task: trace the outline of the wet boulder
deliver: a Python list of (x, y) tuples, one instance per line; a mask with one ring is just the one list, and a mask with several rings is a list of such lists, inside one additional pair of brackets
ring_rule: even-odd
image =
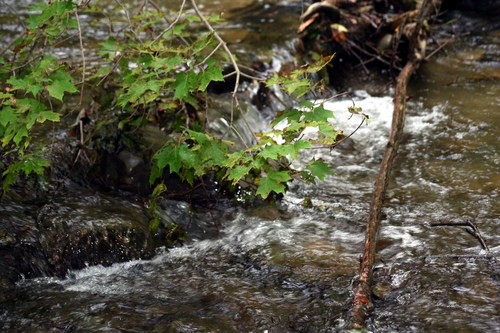
[(44, 252), (41, 248), (38, 239), (39, 233), (35, 219), (21, 211), (21, 212), (12, 211), (9, 206), (5, 207), (9, 210), (1, 212), (2, 217), (0, 220), (0, 301), (8, 299), (13, 296), (11, 292), (15, 281), (24, 278), (28, 278), (50, 274), (50, 268), (48, 267)]
[(109, 265), (113, 263), (144, 258), (150, 258), (154, 252), (153, 240), (148, 227), (148, 218), (141, 211), (141, 207), (134, 205), (130, 202), (115, 202), (98, 193), (81, 198), (76, 197), (62, 202), (55, 202), (44, 205), (40, 210), (37, 217), (40, 244), (45, 253), (49, 267), (56, 274), (61, 276), (65, 275), (68, 269), (78, 269), (90, 265)]
[(151, 258), (155, 252), (155, 244), (152, 233), (149, 229), (149, 217), (142, 211), (142, 205), (133, 201), (94, 193), (76, 194), (61, 194), (57, 197), (47, 198), (45, 204), (30, 205), (26, 203), (20, 205), (9, 198), (2, 198), (0, 227), (0, 297), (7, 295), (2, 291), (8, 290), (18, 279), (55, 275), (63, 277), (69, 270), (82, 268), (88, 265), (104, 265), (131, 260)]

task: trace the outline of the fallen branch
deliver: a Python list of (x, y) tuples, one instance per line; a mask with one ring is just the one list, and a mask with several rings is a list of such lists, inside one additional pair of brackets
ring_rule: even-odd
[(354, 327), (359, 328), (364, 327), (368, 311), (372, 308), (373, 304), (371, 300), (371, 281), (372, 277), (374, 260), (376, 252), (375, 247), (381, 219), (381, 212), (385, 197), (386, 190), (391, 171), (403, 133), (405, 120), (405, 112), (408, 82), (420, 65), (425, 56), (425, 47), (423, 43), (422, 29), (424, 20), (427, 19), (435, 8), (439, 8), (440, 1), (424, 0), (420, 9), (417, 23), (412, 28), (410, 43), (410, 55), (408, 61), (399, 74), (396, 80), (396, 86), (394, 96), (394, 107), (391, 131), (389, 139), (375, 184), (370, 209), (368, 222), (365, 233), (365, 238), (364, 251), (361, 263), (359, 276), (354, 285), (354, 297), (351, 312)]
[(446, 41), (442, 44), (441, 44), (433, 51), (428, 55), (426, 56), (425, 61), (429, 61), (432, 56), (433, 56), (447, 45), (454, 40), (454, 36), (451, 37), (451, 38)]
[(476, 239), (480, 244), (482, 249), (486, 252), (488, 256), (493, 257), (490, 250), (480, 232), (479, 229), (475, 223), (474, 223), (469, 219), (468, 219), (464, 222), (453, 222), (431, 223), (430, 225), (431, 227), (442, 226), (467, 227), (464, 230)]

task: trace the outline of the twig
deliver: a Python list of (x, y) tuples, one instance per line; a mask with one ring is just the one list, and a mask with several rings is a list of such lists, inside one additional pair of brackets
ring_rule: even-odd
[(0, 56), (1, 56), (11, 49), (12, 45), (14, 45), (20, 37), (24, 35), (25, 33), (26, 32), (22, 32), (16, 37), (11, 40), (10, 43), (7, 44), (1, 52), (0, 50)]
[(30, 64), (35, 61), (39, 58), (43, 57), (43, 54), (42, 54), (34, 56), (32, 59), (31, 59), (18, 66), (9, 70), (12, 72), (14, 72)]
[(326, 102), (334, 99), (345, 95), (349, 95), (349, 92), (341, 92), (343, 93), (339, 93), (332, 96), (328, 98), (322, 100), (321, 103), (325, 103)]
[(479, 229), (476, 224), (471, 221), (471, 220), (468, 219), (464, 222), (449, 222), (431, 223), (429, 224), (431, 227), (442, 226), (467, 227), (464, 230), (478, 240), (483, 250), (487, 252), (489, 256), (492, 256), (490, 250), (480, 232)]
[(96, 88), (97, 87), (109, 77), (114, 70), (118, 67), (119, 63), (123, 56), (124, 55), (121, 55), (117, 58), (119, 59), (114, 60), (114, 62), (113, 66), (109, 72), (96, 84)]
[[(236, 78), (234, 88), (232, 93), (233, 101), (236, 105), (237, 109), (240, 109), (239, 102), (237, 98), (237, 92), (239, 85), (240, 80), (241, 72), (232, 52), (229, 49), (226, 43), (215, 30), (212, 26), (203, 15), (199, 9), (198, 5), (197, 5), (195, 0), (190, 0), (191, 4), (197, 15), (201, 19), (203, 23), (219, 42), (222, 47), (228, 56), (234, 68), (236, 73), (235, 72)], [(231, 125), (233, 121), (233, 110), (231, 110)]]
[(452, 38), (446, 41), (442, 44), (440, 45), (428, 55), (426, 56), (424, 60), (427, 61), (429, 61), (432, 56), (433, 56), (448, 44), (452, 41), (454, 40), (454, 35)]
[(129, 31), (131, 31), (137, 41), (142, 45), (144, 45), (143, 41), (142, 40), (137, 34), (134, 28), (132, 27), (134, 26), (130, 17), (130, 14), (127, 8), (122, 4), (120, 0), (115, 0), (116, 3), (124, 10), (128, 23), (128, 27)]
[(153, 41), (152, 43), (154, 44), (155, 43), (167, 32), (172, 29), (179, 20), (182, 15), (186, 0), (183, 0), (182, 4), (181, 4), (179, 12), (176, 18), (170, 23), (168, 27), (163, 30)]
[[(159, 12), (163, 14), (163, 17), (166, 23), (169, 25), (171, 24), (169, 19), (166, 14), (163, 13), (163, 11), (154, 1), (150, 0), (147, 2), (152, 6)], [(186, 46), (190, 47), (190, 43), (183, 37), (181, 36), (176, 37), (176, 39)]]
[(197, 66), (201, 66), (205, 64), (206, 62), (207, 61), (215, 54), (222, 44), (219, 42), (215, 48), (211, 51), (209, 55), (208, 54), (203, 61)]
[[(385, 64), (388, 65), (390, 65), (390, 63), (382, 58), (377, 54), (373, 54), (367, 51), (359, 46), (355, 43), (351, 41), (348, 40), (349, 44), (363, 53), (371, 57), (373, 57)], [(351, 52), (353, 52), (352, 49)]]
[(167, 198), (173, 197), (186, 195), (194, 191), (201, 186), (202, 186), (200, 182), (199, 184), (195, 185), (192, 187), (182, 192), (174, 193), (165, 194), (164, 196)]
[(348, 139), (358, 131), (361, 127), (365, 121), (365, 118), (363, 117), (361, 122), (354, 131), (353, 131), (347, 136), (336, 142), (332, 145), (331, 144), (330, 149), (332, 149), (334, 148), (344, 141)]
[(83, 102), (84, 88), (85, 84), (86, 72), (86, 61), (84, 49), (83, 44), (82, 32), (81, 28), (80, 19), (78, 14), (78, 10), (75, 10), (75, 14), (78, 30), (79, 42), (80, 46), (80, 50), (82, 58), (82, 81), (80, 93), (80, 97), (78, 106), (81, 107)]
[[(242, 137), (240, 133), (236, 130), (233, 125), (234, 121), (234, 108), (236, 107), (237, 110), (241, 110), (241, 109), (237, 95), (238, 90), (241, 76), (247, 76), (246, 74), (242, 73), (239, 67), (233, 54), (229, 48), (226, 43), (208, 21), (201, 12), (195, 0), (190, 0), (192, 6), (194, 10), (197, 15), (202, 21), (205, 26), (213, 35), (219, 42), (220, 45), (228, 56), (233, 67), (235, 72), (231, 75), (236, 75), (234, 86), (232, 93), (231, 109), (230, 116), (230, 126), (237, 135), (241, 139), (243, 144), (247, 146)], [(240, 115), (248, 127), (248, 124), (243, 113), (241, 111)], [(255, 139), (257, 139), (254, 133), (250, 128), (251, 132)]]

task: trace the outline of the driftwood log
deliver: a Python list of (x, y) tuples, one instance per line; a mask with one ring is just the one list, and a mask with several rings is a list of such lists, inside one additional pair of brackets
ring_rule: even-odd
[(354, 327), (364, 327), (365, 322), (368, 312), (373, 306), (371, 299), (372, 290), (371, 283), (374, 260), (376, 252), (375, 247), (381, 219), (381, 212), (384, 201), (387, 186), (394, 160), (396, 156), (404, 128), (408, 81), (419, 67), (425, 56), (425, 35), (423, 22), (438, 10), (441, 1), (424, 0), (418, 12), (418, 21), (412, 27), (409, 48), (410, 53), (406, 64), (397, 77), (394, 98), (394, 106), (392, 124), (389, 140), (384, 155), (374, 187), (374, 191), (370, 207), (369, 218), (365, 233), (365, 242), (359, 276), (354, 286), (354, 295), (351, 312)]

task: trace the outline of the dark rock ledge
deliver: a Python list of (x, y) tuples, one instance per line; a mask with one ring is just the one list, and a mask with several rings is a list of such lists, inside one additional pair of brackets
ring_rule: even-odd
[(154, 238), (148, 227), (150, 219), (142, 212), (142, 207), (131, 201), (107, 197), (102, 194), (70, 194), (64, 197), (51, 198), (50, 202), (42, 205), (20, 205), (11, 201), (6, 196), (0, 201), (0, 301), (10, 298), (13, 284), (20, 279), (44, 276), (54, 276), (64, 277), (71, 269), (81, 269), (88, 265), (111, 265), (112, 263), (138, 259), (149, 259), (155, 254)]

